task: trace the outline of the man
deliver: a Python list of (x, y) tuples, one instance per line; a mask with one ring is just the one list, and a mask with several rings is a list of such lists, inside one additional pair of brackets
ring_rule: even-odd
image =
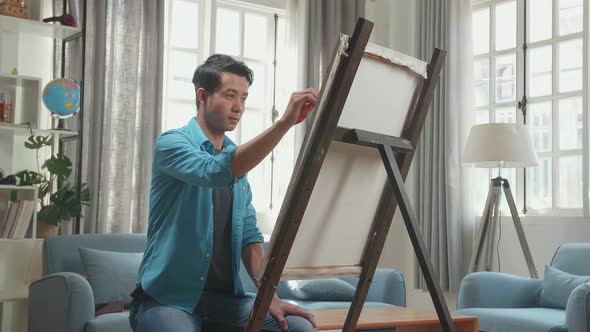
[[(224, 132), (234, 130), (244, 112), (248, 89), (253, 80), (253, 72), (244, 64), (224, 55), (213, 55), (195, 70), (193, 81), (197, 97), (197, 115), (184, 127), (163, 133), (156, 141), (153, 163), (147, 248), (138, 273), (138, 286), (132, 295), (134, 299), (130, 309), (130, 322), (135, 332), (169, 332), (200, 331), (203, 322), (221, 323), (227, 329), (246, 326), (254, 299), (245, 295), (238, 275), (241, 260), (258, 287), (257, 277), (263, 257), (263, 238), (257, 227), (250, 186), (245, 175), (256, 166), (271, 152), (288, 130), (315, 106), (319, 93), (313, 89), (293, 93), (283, 116), (271, 127), (247, 143), (237, 146), (226, 137)], [(274, 296), (264, 326), (264, 331), (314, 331), (316, 324), (312, 315), (299, 307), (280, 300)]]

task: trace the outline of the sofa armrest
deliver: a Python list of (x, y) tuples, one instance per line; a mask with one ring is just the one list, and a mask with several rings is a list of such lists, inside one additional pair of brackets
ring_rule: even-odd
[(568, 332), (590, 332), (590, 283), (586, 283), (581, 285), (580, 285), (573, 290), (568, 300), (566, 308), (566, 326)]
[(537, 279), (533, 279), (496, 272), (478, 272), (470, 274), (463, 278), (458, 294), (457, 309), (472, 308), (514, 308), (537, 307), (539, 304), (540, 295), (542, 287), (542, 281)]
[(61, 272), (48, 275), (32, 283), (29, 288), (29, 307), (28, 332), (54, 331), (77, 332), (83, 332), (87, 322), (94, 318), (95, 314), (95, 310), (93, 293), (90, 285), (86, 279), (79, 274), (68, 272)]
[(393, 269), (377, 268), (366, 299), (366, 302), (381, 302), (403, 307), (406, 307), (406, 296), (405, 283), (403, 275), (401, 272)]

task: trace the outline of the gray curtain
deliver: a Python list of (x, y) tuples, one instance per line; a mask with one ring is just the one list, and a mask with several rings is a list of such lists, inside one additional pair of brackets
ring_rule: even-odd
[(307, 76), (307, 85), (316, 88), (320, 88), (322, 76), (330, 63), (340, 33), (351, 35), (354, 29), (357, 19), (365, 16), (365, 0), (351, 0), (347, 1), (333, 0), (326, 0), (322, 1), (309, 1), (308, 13), (309, 27), (306, 40), (307, 60), (306, 72)]
[[(291, 12), (297, 14), (297, 20), (296, 24), (301, 34), (298, 39), (300, 75), (299, 76), (300, 88), (306, 88), (310, 87), (319, 89), (322, 82), (322, 76), (329, 65), (340, 33), (351, 35), (354, 29), (357, 19), (365, 16), (365, 0), (324, 0), (320, 1), (312, 0), (291, 1)], [(306, 126), (297, 126), (296, 131), (296, 151), (295, 156), (297, 156), (305, 134)], [(313, 112), (306, 120), (307, 125), (311, 123), (313, 119)]]
[[(438, 275), (441, 289), (453, 291), (457, 288), (463, 274), (462, 263), (461, 208), (460, 159), (460, 113), (468, 110), (469, 106), (462, 96), (470, 90), (462, 90), (465, 72), (462, 68), (470, 64), (462, 44), (471, 38), (470, 34), (465, 35), (465, 23), (470, 15), (470, 0), (419, 0), (417, 4), (418, 24), (418, 57), (429, 62), (435, 47), (446, 49), (448, 53), (442, 75), (438, 84), (418, 147), (418, 202), (417, 211), (421, 232), (431, 255), (433, 265)], [(415, 288), (427, 289), (419, 267), (415, 263)]]
[[(94, 1), (88, 0), (87, 5), (85, 73), (82, 146), (83, 156), (81, 165), (75, 167), (82, 172), (82, 182), (87, 182), (92, 194), (91, 206), (85, 211), (81, 229), (83, 233), (117, 233), (146, 232), (147, 224), (152, 154), (154, 142), (160, 132), (163, 72), (164, 0), (136, 0), (132, 1), (116, 0)], [(82, 51), (81, 42), (77, 41), (68, 46), (66, 53), (66, 77), (80, 77)], [(69, 0), (70, 7), (80, 27), (82, 23), (83, 0)], [(74, 130), (79, 127), (79, 115), (66, 125)], [(55, 8), (61, 11), (61, 4), (55, 1)], [(61, 233), (69, 233), (71, 229), (64, 228)], [(58, 60), (55, 68), (59, 68)]]

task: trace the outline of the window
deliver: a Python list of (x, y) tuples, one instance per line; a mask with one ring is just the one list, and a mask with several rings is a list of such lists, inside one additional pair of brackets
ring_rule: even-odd
[[(502, 175), (508, 178), (515, 193), (519, 207), (523, 206), (526, 188), (526, 207), (531, 214), (557, 214), (589, 216), (589, 190), (588, 95), (588, 67), (584, 60), (587, 56), (588, 34), (583, 28), (588, 25), (584, 0), (473, 0), (473, 48), (474, 52), (475, 114), (475, 123), (500, 122), (516, 122), (521, 123), (525, 120), (517, 105), (526, 95), (527, 101), (526, 123), (530, 128), (534, 144), (539, 160), (539, 165), (525, 170), (506, 169)], [(480, 180), (485, 176), (495, 176), (497, 171), (480, 170), (472, 173), (474, 184), (478, 187), (475, 193), (477, 206), (483, 207), (488, 187)], [(526, 51), (522, 50), (526, 32)]]
[[(192, 76), (196, 67), (212, 54), (221, 53), (230, 55), (236, 59), (244, 62), (254, 71), (254, 82), (249, 91), (249, 96), (246, 102), (246, 110), (236, 130), (226, 133), (237, 145), (246, 142), (273, 124), (273, 101), (280, 112), (284, 111), (291, 93), (296, 86), (296, 69), (286, 65), (293, 62), (287, 57), (293, 53), (288, 51), (285, 1), (277, 0), (228, 1), (214, 0), (168, 0), (166, 9), (168, 17), (166, 37), (164, 103), (162, 125), (163, 131), (183, 126), (196, 115), (195, 92), (192, 83)], [(247, 175), (253, 191), (253, 204), (258, 212), (269, 213), (269, 219), (278, 212), (290, 178), (294, 163), (294, 140), (293, 133), (289, 133), (270, 156)], [(275, 30), (276, 32), (276, 51), (277, 67), (274, 66), (275, 54)]]

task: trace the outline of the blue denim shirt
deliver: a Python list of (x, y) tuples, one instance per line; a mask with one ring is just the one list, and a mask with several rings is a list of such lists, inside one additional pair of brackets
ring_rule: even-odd
[(232, 175), (231, 163), (237, 147), (229, 138), (225, 137), (221, 154), (216, 154), (214, 146), (206, 137), (194, 117), (185, 127), (168, 131), (160, 135), (155, 144), (150, 197), (150, 207), (147, 237), (147, 246), (138, 274), (138, 279), (146, 293), (162, 304), (167, 305), (192, 313), (199, 300), (204, 287), (213, 250), (213, 221), (212, 188), (229, 186), (233, 196), (232, 215), (232, 238), (231, 242), (232, 254), (234, 292), (238, 297), (245, 294), (239, 278), (242, 246), (252, 243), (264, 242), (262, 235), (257, 227), (255, 211), (251, 203), (252, 199), (251, 189), (246, 177), (237, 178)]

